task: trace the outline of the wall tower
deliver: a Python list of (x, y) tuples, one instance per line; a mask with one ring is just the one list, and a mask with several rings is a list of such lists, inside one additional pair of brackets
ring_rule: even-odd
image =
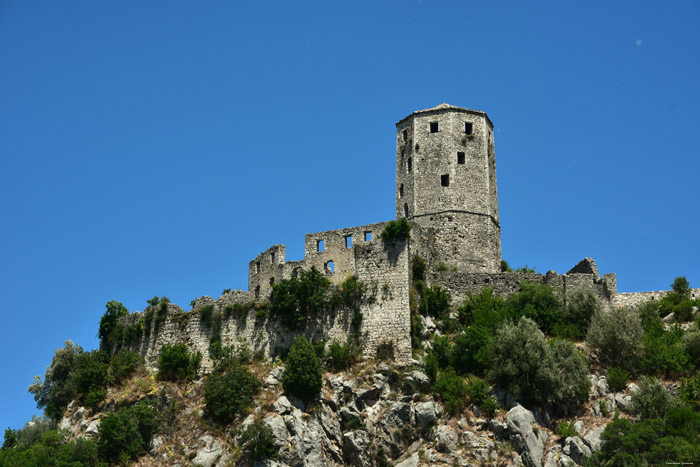
[(486, 113), (454, 106), (444, 103), (436, 107), (414, 112), (397, 123), (396, 186), (396, 218), (407, 217), (417, 227), (414, 232), (417, 253), (425, 257), (434, 265), (442, 261), (449, 268), (467, 272), (500, 272), (501, 252), (493, 125)]

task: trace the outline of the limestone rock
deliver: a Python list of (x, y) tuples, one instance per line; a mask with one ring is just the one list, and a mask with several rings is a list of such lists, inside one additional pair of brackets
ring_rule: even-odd
[(584, 435), (583, 440), (592, 452), (596, 452), (601, 448), (602, 444), (601, 436), (606, 426), (602, 426), (591, 430)]
[(399, 463), (394, 466), (396, 467), (418, 467), (419, 465), (419, 457), (418, 453), (413, 453), (411, 456)]
[(430, 390), (430, 382), (429, 377), (422, 372), (418, 371), (414, 371), (410, 374), (416, 384), (418, 389), (423, 393), (428, 393)]
[(363, 430), (349, 431), (343, 435), (343, 450), (346, 458), (352, 465), (363, 466), (367, 466), (371, 465), (369, 458), (368, 448), (370, 444), (370, 438), (368, 433)]
[(427, 427), (435, 423), (435, 422), (442, 411), (441, 407), (436, 403), (432, 401), (428, 401), (430, 402), (419, 403), (415, 405), (415, 410), (416, 422), (419, 427)]
[(159, 447), (163, 444), (163, 440), (161, 436), (154, 436), (151, 440), (149, 444), (149, 452), (152, 456), (156, 456)]
[(517, 452), (521, 455), (523, 462), (529, 467), (541, 467), (544, 454), (544, 443), (540, 436), (534, 432), (533, 427), (535, 420), (533, 413), (519, 405), (510, 410), (507, 415), (507, 421), (508, 429), (512, 443)]
[(284, 367), (278, 366), (273, 369), (268, 376), (264, 384), (266, 388), (267, 387), (273, 387), (279, 385), (281, 377), (284, 371)]
[(221, 457), (223, 452), (220, 442), (209, 435), (204, 435), (198, 439), (205, 444), (201, 448), (197, 450), (196, 456), (192, 460), (192, 464), (196, 466), (206, 467), (210, 467), (216, 464)]
[(631, 402), (632, 404), (631, 396), (627, 395), (623, 392), (615, 394), (614, 399), (616, 404), (623, 412), (628, 413), (631, 408)]
[(273, 407), (276, 413), (280, 415), (284, 415), (290, 413), (292, 409), (292, 406), (290, 402), (287, 397), (283, 395), (278, 400), (273, 403)]
[(583, 457), (588, 457), (592, 454), (589, 448), (579, 436), (574, 437), (570, 437), (566, 438), (563, 449), (563, 453), (567, 455), (573, 459), (577, 464), (581, 464)]
[(598, 396), (601, 397), (610, 392), (609, 385), (606, 378), (605, 377), (601, 377), (597, 382), (596, 387)]
[(98, 436), (99, 434), (99, 427), (101, 423), (98, 419), (96, 419), (89, 423), (89, 424), (86, 429), (85, 433), (86, 437), (90, 438), (91, 437)]
[(435, 447), (439, 452), (448, 453), (456, 450), (458, 439), (457, 433), (451, 428), (447, 426), (441, 425), (436, 428), (433, 432), (433, 441), (435, 441)]

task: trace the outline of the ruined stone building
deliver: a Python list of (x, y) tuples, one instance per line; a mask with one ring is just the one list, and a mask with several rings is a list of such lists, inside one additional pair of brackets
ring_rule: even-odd
[[(564, 297), (575, 288), (587, 288), (594, 291), (606, 307), (637, 300), (632, 294), (617, 294), (615, 274), (600, 276), (593, 260), (586, 258), (564, 275), (550, 271), (545, 274), (501, 272), (501, 242), (493, 123), (485, 112), (444, 104), (432, 108), (415, 111), (396, 123), (396, 218), (406, 217), (412, 225), (410, 239), (384, 243), (380, 236), (387, 222), (306, 234), (304, 259), (296, 261), (286, 261), (284, 244), (277, 244), (256, 256), (249, 264), (248, 291), (232, 291), (215, 300), (205, 297), (194, 301), (193, 311), (210, 303), (218, 312), (231, 305), (265, 301), (274, 285), (314, 266), (337, 285), (352, 275), (368, 285), (371, 297), (362, 304), (361, 310), (363, 317), (360, 330), (364, 355), (373, 356), (378, 345), (388, 342), (393, 344), (397, 361), (411, 359), (410, 314), (411, 260), (417, 255), (426, 261), (426, 284), (442, 286), (449, 291), (455, 305), (462, 303), (469, 292), (476, 292), (487, 286), (504, 295), (512, 294), (523, 280), (547, 284), (558, 288)], [(263, 321), (256, 318), (252, 306), (246, 319), (226, 319), (222, 326), (221, 337), (224, 344), (246, 343), (270, 356), (289, 345), (294, 337), (273, 315)], [(209, 330), (196, 320), (185, 319), (188, 315), (175, 305), (170, 305), (169, 316), (161, 330), (138, 345), (149, 363), (154, 361), (157, 350), (163, 343), (186, 342), (203, 352), (207, 362)], [(337, 311), (307, 325), (301, 332), (312, 340), (329, 339), (344, 342), (349, 336), (352, 316), (348, 311)]]

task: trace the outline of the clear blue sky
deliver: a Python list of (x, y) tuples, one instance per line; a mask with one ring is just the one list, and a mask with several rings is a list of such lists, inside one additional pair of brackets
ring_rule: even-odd
[(287, 259), (301, 259), (305, 233), (388, 220), (394, 217), (395, 123), (412, 111), (445, 103), (486, 111), (494, 122), (503, 255), (513, 266), (528, 265), (564, 273), (584, 256), (595, 258), (602, 273), (616, 272), (620, 291), (665, 290), (676, 276), (685, 275), (694, 287), (700, 287), (699, 210), (700, 136), (700, 3), (696, 1), (544, 2), (391, 1), (353, 2), (34, 1), (0, 0), (0, 273), (0, 429), (21, 427), (37, 411), (26, 389), (35, 374), (43, 374), (56, 349), (68, 338), (91, 350), (97, 346), (97, 324), (108, 300), (121, 300), (131, 311), (142, 310), (153, 294), (166, 295), (185, 308), (198, 295), (218, 296), (224, 288), (247, 288), (247, 262), (274, 243), (287, 244)]

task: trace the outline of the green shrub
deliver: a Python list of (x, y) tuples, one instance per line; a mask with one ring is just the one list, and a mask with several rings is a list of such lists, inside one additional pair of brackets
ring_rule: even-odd
[(110, 374), (112, 383), (118, 384), (131, 376), (144, 364), (144, 360), (139, 353), (131, 350), (122, 350), (113, 356), (110, 362), (109, 372)]
[(598, 312), (593, 317), (586, 338), (586, 343), (592, 348), (596, 350), (601, 361), (624, 367), (631, 370), (635, 368), (638, 356), (642, 347), (643, 330), (640, 315), (634, 310), (630, 308), (622, 308), (608, 312)]
[(158, 419), (155, 411), (143, 401), (130, 407), (126, 407), (106, 416), (101, 422), (98, 449), (103, 458), (113, 463), (119, 462), (123, 464), (146, 452), (147, 447), (158, 426)]
[(171, 381), (193, 380), (196, 375), (202, 357), (199, 351), (191, 355), (186, 344), (177, 344), (173, 345), (163, 345), (160, 350), (158, 361), (159, 379)]
[(279, 455), (279, 447), (274, 438), (271, 428), (260, 419), (250, 425), (241, 435), (242, 451), (244, 459), (251, 463), (263, 462), (267, 460), (276, 459)]
[(681, 276), (675, 278), (673, 283), (671, 285), (672, 291), (682, 298), (689, 298), (691, 290), (689, 281), (687, 280), (685, 276)]
[(336, 372), (345, 370), (351, 367), (359, 360), (360, 354), (360, 348), (351, 342), (345, 344), (341, 344), (336, 341), (334, 341), (329, 344), (327, 353), (325, 357), (326, 366), (331, 370)]
[(664, 418), (669, 410), (677, 406), (677, 402), (670, 394), (667, 390), (656, 378), (644, 376), (639, 380), (639, 389), (632, 394), (631, 412), (643, 419)]
[[(93, 466), (106, 467), (106, 463), (102, 462), (99, 457), (96, 443), (85, 439), (77, 439), (70, 442), (66, 442), (63, 434), (54, 429), (43, 431), (31, 444), (18, 443), (11, 447), (4, 444), (0, 452), (0, 465), (4, 466), (39, 467), (49, 466), (56, 467), (66, 467)], [(25, 429), (16, 431), (11, 430), (20, 437)]]
[(200, 319), (200, 323), (204, 324), (206, 327), (211, 328), (213, 323), (214, 307), (212, 304), (208, 304), (199, 308), (198, 311)]
[(488, 383), (484, 380), (476, 376), (471, 376), (468, 378), (467, 389), (467, 393), (470, 399), (475, 403), (479, 405), (482, 405), (490, 395), (490, 388)]
[(682, 338), (682, 343), (685, 351), (690, 361), (696, 368), (700, 368), (700, 330), (696, 329), (692, 331), (685, 334)]
[(286, 364), (284, 372), (281, 378), (282, 385), (286, 393), (303, 400), (309, 401), (315, 399), (320, 392), (322, 384), (322, 369), (313, 347), (305, 337), (301, 336), (296, 338), (290, 348), (285, 364)]
[(500, 268), (501, 272), (514, 272), (507, 261), (502, 259), (501, 261)]
[(403, 239), (409, 239), (412, 226), (405, 217), (395, 220), (389, 221), (380, 235), (383, 241), (387, 241)]
[(154, 330), (156, 334), (157, 334), (161, 327), (165, 322), (167, 318), (168, 307), (170, 302), (169, 298), (164, 296), (165, 297), (161, 297), (157, 310), (154, 325)]
[(684, 404), (696, 411), (700, 410), (700, 375), (697, 374), (693, 376), (683, 379), (679, 392), (679, 397)]
[(439, 367), (438, 363), (438, 359), (434, 353), (429, 352), (425, 357), (424, 360), (425, 373), (428, 377), (431, 383), (435, 382), (437, 378), (438, 368)]
[(535, 321), (542, 330), (548, 333), (552, 331), (555, 325), (563, 321), (564, 309), (562, 301), (555, 293), (553, 288), (546, 285), (524, 281), (519, 285), (519, 290), (508, 298), (507, 304), (513, 317), (525, 316)]
[(439, 286), (435, 285), (435, 286), (424, 288), (419, 309), (421, 314), (425, 316), (429, 316), (441, 319), (446, 319), (449, 313), (451, 298), (449, 291)]
[(463, 378), (455, 374), (453, 368), (448, 368), (440, 373), (433, 387), (433, 394), (442, 401), (448, 413), (456, 415), (462, 412), (465, 406), (468, 393), (468, 389)]
[[(108, 365), (109, 358), (104, 352), (98, 351), (77, 354), (75, 371), (73, 375), (73, 379), (77, 393), (82, 400), (92, 408), (96, 407), (106, 394), (104, 390), (109, 382)], [(91, 394), (90, 401), (85, 400), (84, 396)], [(102, 394), (102, 398), (98, 397)]]
[(111, 353), (120, 342), (121, 339), (119, 339), (116, 333), (119, 327), (120, 319), (128, 315), (128, 310), (122, 303), (113, 300), (106, 303), (106, 310), (100, 320), (98, 334), (101, 342), (101, 346), (106, 352)]
[(593, 316), (601, 310), (599, 301), (595, 293), (589, 289), (577, 289), (567, 295), (566, 300), (566, 305), (562, 319), (568, 324), (571, 324), (575, 335), (567, 337), (581, 338), (585, 336)]
[(412, 280), (415, 281), (419, 280), (424, 281), (425, 279), (426, 264), (425, 260), (421, 257), (417, 255), (415, 255), (412, 260)]
[(85, 406), (91, 409), (96, 409), (105, 398), (106, 398), (107, 392), (105, 389), (93, 389), (82, 397), (83, 403)]
[(497, 402), (494, 397), (490, 396), (483, 400), (480, 406), (482, 412), (485, 416), (490, 418), (494, 416), (498, 410), (499, 406)]
[(556, 430), (557, 435), (564, 439), (577, 436), (577, 433), (574, 427), (574, 421), (565, 421), (563, 420), (558, 422)]
[(153, 321), (154, 313), (153, 309), (150, 307), (145, 311), (144, 316), (144, 334), (147, 339), (150, 337), (151, 333), (152, 325)]
[(608, 370), (607, 380), (611, 387), (615, 391), (620, 391), (624, 389), (630, 376), (629, 372), (623, 368), (619, 367), (613, 367)]
[(307, 319), (330, 309), (332, 302), (329, 293), (331, 282), (314, 267), (309, 270), (300, 272), (299, 276), (281, 280), (278, 284), (274, 284), (270, 297), (270, 311), (282, 317), (289, 328), (296, 329), (303, 325)]
[(491, 358), (489, 375), (495, 382), (508, 391), (518, 394), (527, 402), (550, 403), (556, 411), (566, 413), (577, 407), (586, 400), (588, 392), (588, 367), (585, 359), (570, 341), (556, 339), (549, 346), (535, 322), (524, 316), (515, 324), (505, 323), (498, 330), (495, 337), (490, 343), (489, 349)]
[(204, 386), (204, 398), (207, 410), (215, 421), (222, 424), (230, 423), (237, 416), (242, 414), (245, 410), (253, 405), (253, 398), (260, 390), (261, 384), (251, 372), (235, 358), (227, 358), (216, 366), (213, 372), (208, 376)]
[(438, 336), (433, 339), (432, 347), (429, 351), (429, 353), (435, 356), (438, 366), (438, 368), (442, 369), (447, 368), (450, 364), (450, 360), (452, 353), (452, 349), (450, 341), (448, 337), (444, 336)]
[(340, 285), (332, 300), (336, 304), (352, 310), (358, 310), (367, 289), (366, 284), (358, 280), (357, 276), (353, 275), (345, 279)]
[(643, 347), (641, 367), (643, 371), (649, 374), (661, 374), (669, 376), (675, 376), (688, 373), (692, 371), (693, 367), (690, 357), (686, 350), (683, 340), (684, 331), (678, 325), (674, 325), (669, 331), (661, 330), (651, 330), (645, 333), (642, 341)]
[(508, 317), (508, 311), (506, 303), (500, 295), (494, 294), (493, 288), (489, 287), (483, 289), (477, 294), (469, 292), (464, 305), (458, 308), (457, 313), (460, 324), (467, 326), (475, 325), (487, 327), (494, 332), (498, 325)]

